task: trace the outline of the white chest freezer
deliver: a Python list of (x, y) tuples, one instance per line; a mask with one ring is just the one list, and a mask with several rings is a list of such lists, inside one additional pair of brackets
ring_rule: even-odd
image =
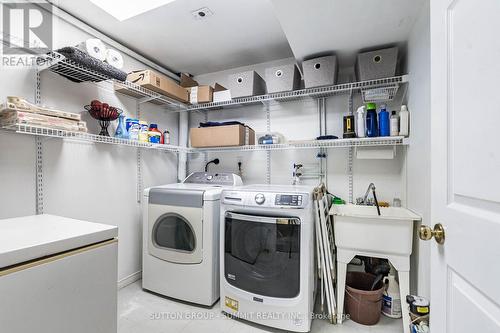
[(117, 333), (117, 244), (118, 227), (49, 215), (38, 215), (25, 217), (0, 220), (0, 332), (16, 333), (36, 332), (43, 333)]

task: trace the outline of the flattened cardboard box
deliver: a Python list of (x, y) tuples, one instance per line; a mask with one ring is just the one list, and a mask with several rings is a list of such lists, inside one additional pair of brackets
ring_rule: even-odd
[(255, 145), (255, 134), (254, 130), (247, 126), (237, 125), (230, 125), (226, 126), (219, 126), (199, 128), (191, 128), (190, 132), (191, 146), (195, 148), (216, 147), (223, 147), (236, 146), (251, 145)]
[[(150, 70), (143, 70), (129, 73), (126, 80), (128, 81), (166, 96), (181, 102), (187, 103), (189, 99), (189, 94), (185, 89), (169, 78), (163, 75)], [(115, 84), (115, 91), (136, 97), (140, 97), (140, 94)]]

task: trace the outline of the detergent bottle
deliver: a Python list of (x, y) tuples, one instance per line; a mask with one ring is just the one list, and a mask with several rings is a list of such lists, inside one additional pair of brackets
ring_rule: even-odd
[(378, 122), (377, 117), (376, 104), (374, 103), (367, 103), (366, 107), (367, 111), (366, 118), (366, 136), (369, 137), (377, 137), (378, 135)]
[(388, 276), (383, 280), (386, 286), (386, 290), (384, 293), (382, 303), (382, 313), (386, 316), (392, 318), (402, 318), (402, 312), (401, 299), (399, 289), (399, 285), (395, 278), (396, 272), (393, 266), (391, 264), (391, 270)]

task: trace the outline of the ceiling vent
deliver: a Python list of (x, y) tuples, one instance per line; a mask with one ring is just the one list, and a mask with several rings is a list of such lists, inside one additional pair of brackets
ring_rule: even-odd
[(209, 8), (205, 7), (192, 11), (192, 13), (193, 17), (197, 20), (202, 20), (207, 18), (213, 15), (213, 13)]

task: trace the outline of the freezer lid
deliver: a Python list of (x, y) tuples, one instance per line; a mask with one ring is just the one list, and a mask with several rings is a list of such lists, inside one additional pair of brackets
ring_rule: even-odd
[(47, 256), (71, 250), (118, 237), (118, 228), (114, 226), (84, 221), (51, 215), (44, 214), (40, 215), (6, 219), (0, 220), (0, 270), (3, 268)]

